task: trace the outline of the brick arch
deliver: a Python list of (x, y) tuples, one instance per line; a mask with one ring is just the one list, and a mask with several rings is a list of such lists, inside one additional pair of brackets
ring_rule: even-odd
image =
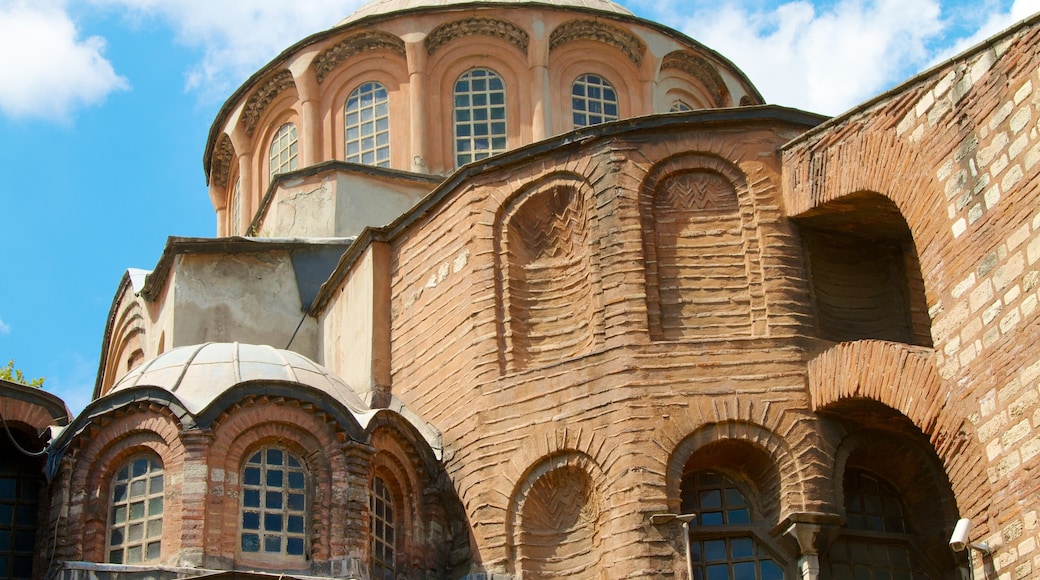
[(296, 454), (306, 465), (313, 488), (309, 490), (311, 521), (307, 524), (311, 533), (307, 560), (311, 566), (331, 559), (333, 530), (345, 530), (349, 490), (333, 489), (333, 482), (346, 482), (350, 475), (343, 449), (343, 443), (334, 428), (307, 411), (282, 401), (275, 402), (250, 399), (229, 410), (214, 423), (209, 462), (211, 471), (219, 474), (220, 481), (213, 481), (207, 507), (208, 516), (213, 520), (206, 530), (206, 551), (209, 556), (233, 561), (237, 560), (239, 517), (240, 474), (245, 462), (252, 453), (262, 447), (276, 445)]
[(973, 428), (953, 404), (956, 399), (949, 386), (939, 375), (935, 365), (935, 355), (932, 349), (884, 341), (866, 340), (839, 344), (808, 362), (808, 381), (811, 409), (816, 412), (831, 412), (844, 402), (861, 399), (877, 402), (899, 413), (920, 430), (930, 443), (954, 486), (954, 493), (961, 505), (968, 505), (967, 499), (989, 484), (984, 469), (985, 457)]
[(175, 498), (179, 496), (178, 477), (183, 471), (184, 449), (179, 437), (180, 427), (170, 413), (137, 409), (115, 418), (103, 417), (99, 428), (89, 430), (81, 448), (77, 452), (68, 485), (73, 486), (69, 514), (76, 513), (78, 517), (69, 519), (66, 541), (79, 545), (80, 555), (85, 561), (107, 562), (105, 546), (107, 534), (108, 510), (112, 480), (117, 470), (131, 457), (145, 453), (157, 456), (163, 465), (167, 494), (164, 509), (162, 554), (165, 560), (179, 552), (182, 522)]
[(711, 62), (692, 51), (676, 50), (665, 55), (662, 59), (660, 67), (661, 77), (667, 71), (672, 70), (681, 72), (703, 87), (703, 92), (709, 96), (711, 104), (718, 107), (732, 106), (732, 96), (720, 74)]
[[(639, 186), (639, 206), (646, 270), (646, 294), (649, 332), (652, 340), (677, 340), (714, 334), (751, 336), (765, 333), (766, 317), (761, 250), (762, 244), (757, 235), (754, 200), (746, 175), (739, 167), (715, 154), (696, 152), (667, 157), (650, 168)], [(690, 278), (700, 276), (711, 269), (701, 285), (692, 284)], [(703, 256), (713, 256), (712, 261), (705, 264)], [(669, 325), (669, 320), (681, 320), (679, 325)], [(695, 305), (697, 312), (687, 311)]]
[[(594, 578), (597, 570), (603, 566), (604, 555), (601, 544), (607, 534), (604, 509), (600, 505), (604, 498), (605, 476), (599, 465), (587, 454), (567, 448), (544, 457), (529, 467), (514, 487), (506, 515), (506, 534), (508, 561), (513, 575), (563, 574), (573, 578)], [(551, 560), (562, 557), (564, 568), (560, 568)]]
[[(497, 209), (494, 229), (497, 319), (501, 372), (508, 372), (549, 363), (586, 352), (591, 349), (602, 332), (602, 309), (599, 303), (600, 288), (593, 187), (583, 178), (566, 171), (544, 176), (520, 188)], [(560, 286), (571, 289), (565, 296), (559, 293)]]
[[(669, 509), (679, 514), (681, 483), (686, 467), (698, 453), (720, 444), (743, 448), (750, 453), (761, 453), (775, 473), (765, 480), (752, 483), (762, 516), (780, 521), (787, 513), (801, 510), (807, 503), (805, 481), (814, 477), (814, 469), (808, 468), (806, 459), (795, 454), (786, 440), (765, 427), (745, 421), (728, 421), (708, 424), (690, 434), (675, 446), (668, 460), (664, 478)], [(721, 469), (729, 475), (737, 476), (750, 484), (753, 474), (742, 472), (740, 467), (733, 465)]]
[(395, 514), (401, 519), (395, 523), (397, 564), (397, 570), (404, 573), (425, 568), (426, 557), (434, 546), (424, 546), (426, 522), (423, 516), (421, 501), (426, 487), (416, 471), (416, 463), (408, 449), (407, 443), (399, 440), (397, 435), (389, 428), (383, 427), (371, 432), (370, 444), (376, 449), (373, 458), (368, 490), (371, 495), (375, 477), (381, 477), (391, 490), (395, 508)]

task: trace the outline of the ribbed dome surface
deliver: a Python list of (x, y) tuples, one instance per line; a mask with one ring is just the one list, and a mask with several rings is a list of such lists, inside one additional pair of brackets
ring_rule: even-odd
[[(359, 9), (338, 24), (341, 25), (371, 16), (405, 11), (418, 8), (441, 7), (447, 7), (455, 5), (470, 5), (521, 4), (515, 0), (395, 0), (374, 0), (363, 5)], [(571, 7), (591, 9), (618, 14), (633, 15), (630, 11), (623, 6), (609, 0), (539, 0), (531, 5)]]
[(120, 379), (114, 386), (111, 392), (138, 386), (160, 387), (172, 393), (194, 414), (204, 409), (223, 392), (242, 382), (260, 380), (298, 383), (323, 391), (357, 414), (370, 411), (362, 399), (344, 382), (322, 366), (297, 353), (268, 346), (234, 343), (208, 343), (175, 348), (136, 368)]

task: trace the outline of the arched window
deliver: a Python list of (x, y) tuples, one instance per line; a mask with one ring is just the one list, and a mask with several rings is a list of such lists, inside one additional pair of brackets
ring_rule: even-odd
[(844, 478), (844, 495), (847, 523), (840, 536), (829, 548), (826, 557), (825, 576), (836, 579), (849, 578), (871, 580), (898, 578), (927, 579), (933, 577), (918, 562), (913, 548), (906, 510), (898, 493), (888, 482), (868, 472), (857, 469), (847, 469)]
[(164, 473), (162, 463), (155, 457), (135, 457), (118, 470), (112, 482), (111, 488), (108, 533), (108, 562), (119, 564), (137, 564), (160, 560), (164, 504)]
[(366, 82), (353, 90), (346, 100), (345, 109), (345, 139), (346, 161), (389, 168), (390, 160), (389, 103), (387, 89), (379, 82)]
[(370, 498), (371, 525), (372, 535), (372, 580), (394, 580), (395, 560), (395, 537), (396, 529), (393, 497), (385, 481), (380, 477), (376, 477), (373, 482), (372, 492)]
[(574, 128), (594, 125), (619, 119), (618, 108), (618, 99), (616, 91), (609, 81), (599, 75), (591, 74), (583, 74), (576, 79), (572, 86), (572, 108)]
[(676, 99), (671, 104), (669, 112), (683, 112), (692, 111), (693, 109), (691, 106), (681, 99)]
[[(28, 579), (33, 577), (33, 560), (36, 553), (36, 533), (38, 521), (40, 490), (44, 485), (42, 459), (31, 458), (21, 453), (7, 436), (3, 434), (0, 438), (0, 578)], [(12, 428), (11, 434), (18, 445), (25, 449), (35, 450), (41, 446), (39, 440), (29, 436), (23, 431)]]
[(269, 161), (269, 177), (272, 179), (279, 174), (297, 169), (298, 160), (298, 150), (297, 129), (293, 123), (286, 123), (280, 127), (272, 140)]
[(693, 513), (697, 516), (691, 523), (691, 548), (695, 580), (782, 580), (784, 576), (783, 569), (768, 554), (750, 531), (752, 520), (752, 511), (744, 495), (727, 477), (712, 471), (699, 471), (685, 475), (682, 484), (682, 513)]
[(242, 205), (241, 192), (241, 177), (236, 180), (231, 201), (230, 226), (228, 229), (228, 235), (241, 235), (245, 233), (239, 231)]
[(269, 447), (255, 452), (244, 465), (242, 475), (240, 548), (243, 554), (261, 554), (265, 557), (293, 561), (305, 559), (307, 502), (307, 472), (300, 460), (282, 448)]
[(502, 77), (494, 71), (486, 68), (477, 68), (468, 71), (459, 77), (454, 86), (454, 126), (456, 165), (460, 166), (505, 151), (507, 147), (505, 87)]

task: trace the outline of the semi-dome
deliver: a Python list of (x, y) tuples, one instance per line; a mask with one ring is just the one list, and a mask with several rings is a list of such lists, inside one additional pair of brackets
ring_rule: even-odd
[(314, 388), (329, 395), (356, 414), (368, 412), (369, 408), (345, 382), (320, 365), (297, 353), (264, 345), (235, 343), (209, 343), (175, 348), (143, 364), (125, 375), (113, 387), (109, 393), (140, 386), (158, 387), (176, 395), (190, 412), (197, 414), (228, 389), (243, 382), (256, 381), (291, 382)]
[[(518, 4), (517, 0), (379, 0), (373, 0), (363, 5), (359, 9), (338, 24), (341, 25), (375, 15), (395, 13), (420, 8), (445, 7), (456, 5), (461, 6), (499, 4)], [(529, 4), (589, 9), (632, 16), (634, 14), (623, 6), (609, 0), (540, 0)]]

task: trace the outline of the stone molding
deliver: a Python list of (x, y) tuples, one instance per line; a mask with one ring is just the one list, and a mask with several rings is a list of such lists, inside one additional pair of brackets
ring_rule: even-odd
[(593, 20), (572, 20), (558, 26), (551, 34), (549, 45), (550, 52), (562, 45), (569, 42), (579, 40), (591, 40), (607, 44), (621, 50), (637, 67), (641, 64), (646, 48), (642, 40), (633, 34), (624, 29)]
[(484, 35), (499, 38), (515, 46), (526, 56), (529, 44), (529, 34), (520, 27), (508, 21), (491, 18), (469, 18), (449, 22), (436, 27), (425, 38), (424, 43), (427, 53), (431, 55), (442, 46), (456, 39), (473, 35)]
[(244, 107), (242, 121), (248, 134), (252, 135), (259, 120), (270, 103), (282, 92), (290, 88), (295, 88), (295, 82), (290, 70), (282, 70), (269, 78), (263, 83), (251, 94)]
[(213, 172), (213, 180), (215, 184), (222, 188), (227, 188), (231, 164), (235, 156), (235, 150), (230, 138), (226, 133), (220, 139), (214, 155)]
[(315, 59), (312, 65), (318, 83), (322, 83), (329, 73), (343, 62), (356, 55), (366, 51), (375, 50), (388, 50), (401, 57), (405, 57), (405, 44), (403, 40), (393, 34), (376, 30), (371, 30), (347, 37), (319, 54)]
[(724, 81), (715, 67), (705, 59), (693, 53), (685, 51), (674, 51), (664, 56), (662, 61), (661, 70), (673, 69), (678, 70), (694, 78), (704, 86), (716, 105), (720, 107), (725, 106), (730, 99), (730, 95)]

